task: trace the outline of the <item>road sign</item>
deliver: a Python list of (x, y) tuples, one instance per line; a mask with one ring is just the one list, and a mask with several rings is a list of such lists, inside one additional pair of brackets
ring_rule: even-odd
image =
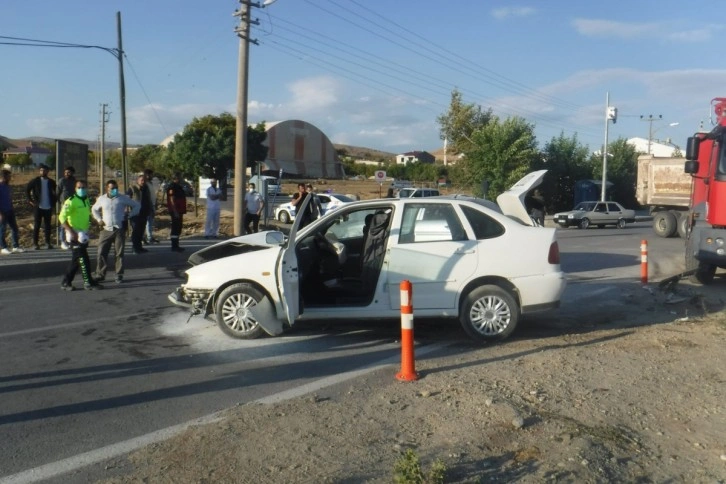
[(385, 181), (386, 177), (386, 172), (383, 170), (378, 170), (376, 171), (375, 172), (375, 180), (380, 183), (382, 183)]

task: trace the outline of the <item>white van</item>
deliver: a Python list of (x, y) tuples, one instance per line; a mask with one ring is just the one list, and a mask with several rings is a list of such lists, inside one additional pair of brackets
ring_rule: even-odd
[(265, 193), (265, 189), (268, 194), (279, 195), (281, 191), (281, 188), (276, 177), (270, 176), (264, 176), (259, 177), (256, 175), (249, 178), (249, 183), (254, 183), (257, 191), (261, 193)]

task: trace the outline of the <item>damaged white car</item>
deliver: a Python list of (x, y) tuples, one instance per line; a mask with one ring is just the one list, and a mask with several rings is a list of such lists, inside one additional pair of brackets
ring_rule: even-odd
[(413, 308), (415, 317), (457, 318), (467, 334), (478, 340), (503, 339), (513, 332), (522, 314), (558, 307), (567, 281), (561, 269), (555, 229), (535, 227), (523, 203), (525, 194), (540, 183), (546, 169), (528, 175), (497, 199), (498, 203), (464, 196), (396, 199), (378, 199), (347, 204), (298, 231), (299, 220), (295, 221), (288, 236), (272, 231), (238, 237), (206, 248), (192, 255), (189, 260), (195, 266), (186, 271), (187, 281), (168, 296), (171, 302), (214, 319), (225, 333), (236, 338), (256, 338), (266, 333), (277, 335), (300, 320), (358, 320), (400, 317), (400, 282), (409, 279), (413, 288)]

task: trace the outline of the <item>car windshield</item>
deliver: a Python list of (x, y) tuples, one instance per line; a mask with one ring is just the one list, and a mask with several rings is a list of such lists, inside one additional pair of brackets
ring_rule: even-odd
[(594, 208), (597, 202), (581, 202), (573, 209), (575, 210), (588, 211), (592, 211)]

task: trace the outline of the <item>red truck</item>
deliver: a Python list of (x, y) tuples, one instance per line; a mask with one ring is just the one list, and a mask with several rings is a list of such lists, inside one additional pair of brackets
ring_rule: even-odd
[(688, 139), (686, 153), (685, 172), (692, 176), (690, 203), (687, 225), (685, 262), (686, 272), (692, 274), (697, 281), (703, 284), (712, 283), (717, 268), (726, 268), (726, 98), (716, 98), (711, 101), (712, 110), (712, 122), (715, 126), (709, 133), (697, 133)]

